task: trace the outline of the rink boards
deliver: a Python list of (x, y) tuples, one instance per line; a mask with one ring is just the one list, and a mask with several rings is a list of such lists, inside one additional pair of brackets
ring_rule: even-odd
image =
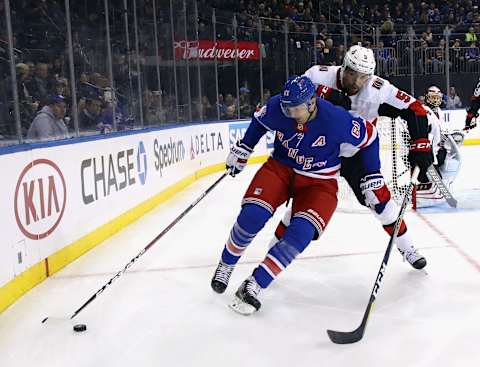
[[(33, 144), (5, 149), (0, 156), (3, 178), (0, 184), (3, 197), (0, 206), (2, 229), (2, 239), (0, 247), (0, 312), (34, 286), (153, 208), (202, 176), (225, 169), (224, 161), (232, 143), (242, 137), (248, 125), (248, 121), (232, 121), (223, 123), (198, 124), (181, 127), (134, 131), (76, 140)], [(250, 163), (264, 161), (273, 142), (272, 135), (268, 135), (259, 142)]]

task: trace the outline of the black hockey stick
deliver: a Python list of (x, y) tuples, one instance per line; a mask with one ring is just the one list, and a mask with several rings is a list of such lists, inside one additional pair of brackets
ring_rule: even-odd
[(361, 340), (364, 334), (371, 310), (376, 298), (386, 269), (393, 244), (397, 237), (400, 226), (408, 204), (419, 173), (419, 168), (415, 166), (407, 192), (404, 197), (400, 211), (395, 223), (393, 232), (390, 239), (374, 284), (373, 289), (360, 326), (356, 329), (350, 332), (346, 332), (330, 330), (327, 330), (327, 334), (332, 342), (338, 344), (349, 344), (357, 342)]
[(449, 206), (452, 207), (456, 208), (458, 204), (457, 200), (455, 199), (441, 178), (440, 175), (437, 170), (432, 164), (427, 170), (427, 175), (430, 180), (437, 185), (442, 195), (445, 199)]
[[(83, 304), (69, 317), (70, 320), (77, 316), (78, 314), (94, 300), (110, 285), (118, 278), (126, 272), (134, 263), (134, 262), (146, 252), (177, 223), (192, 209), (215, 187), (230, 173), (228, 171), (224, 173), (208, 188), (186, 209), (178, 216), (161, 232), (152, 240), (133, 258), (118, 272), (106, 283), (99, 289)], [(48, 316), (41, 321), (44, 323), (50, 318)]]

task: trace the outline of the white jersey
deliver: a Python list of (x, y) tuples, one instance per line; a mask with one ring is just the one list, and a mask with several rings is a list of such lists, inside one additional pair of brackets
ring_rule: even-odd
[[(388, 81), (375, 75), (371, 75), (367, 80), (359, 92), (353, 95), (349, 95), (352, 103), (352, 107), (350, 113), (355, 116), (359, 116), (370, 121), (375, 120), (378, 116), (378, 108), (383, 102), (399, 109), (407, 109), (416, 99), (408, 94), (400, 90)], [(320, 84), (321, 85), (333, 88), (338, 90), (342, 89), (340, 76), (341, 66), (333, 66), (315, 65), (306, 71), (304, 75), (310, 78), (317, 88)]]

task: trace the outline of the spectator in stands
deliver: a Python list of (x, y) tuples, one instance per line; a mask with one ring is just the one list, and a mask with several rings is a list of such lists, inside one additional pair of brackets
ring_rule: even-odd
[(338, 65), (342, 65), (344, 57), (346, 52), (345, 45), (341, 44), (337, 47), (336, 54), (335, 64)]
[(226, 111), (227, 107), (225, 103), (223, 94), (219, 94), (218, 96), (218, 100), (217, 105), (218, 103), (218, 108), (220, 116), (220, 119), (224, 119), (226, 115)]
[(48, 98), (47, 105), (42, 108), (37, 114), (32, 123), (28, 131), (27, 136), (28, 139), (41, 140), (62, 139), (69, 138), (68, 129), (63, 120), (66, 113), (66, 106), (65, 97), (56, 95)]
[(235, 99), (233, 98), (232, 94), (228, 93), (225, 97), (225, 104), (226, 108), (227, 108), (232, 105), (235, 105), (236, 103)]
[(469, 31), (465, 34), (465, 41), (467, 44), (476, 43), (477, 40), (477, 36), (474, 30), (474, 27), (469, 27)]
[(253, 107), (251, 103), (250, 96), (250, 90), (246, 87), (241, 87), (240, 90), (240, 117), (243, 118), (250, 118), (253, 112)]
[(315, 50), (317, 58), (317, 64), (322, 65), (326, 65), (325, 56), (324, 52), (323, 51), (325, 46), (325, 42), (322, 40), (317, 38), (315, 46)]
[[(17, 82), (17, 86), (19, 103), (22, 132), (26, 132), (37, 111), (39, 105), (39, 101), (35, 100), (28, 86), (30, 82), (30, 69), (28, 65), (24, 63), (18, 63), (16, 66)], [(12, 79), (9, 77), (4, 81), (7, 89), (7, 96), (13, 96), (12, 85)], [(12, 103), (9, 110), (13, 111), (13, 105)]]
[(31, 87), (32, 95), (36, 100), (44, 102), (46, 98), (49, 93), (48, 78), (48, 65), (45, 63), (37, 63), (35, 70), (35, 74), (30, 83), (29, 84), (30, 89)]
[(65, 97), (69, 96), (70, 95), (70, 91), (68, 87), (68, 81), (66, 78), (62, 77), (58, 77), (54, 82), (53, 95), (61, 95)]
[(77, 93), (77, 97), (80, 98), (85, 98), (91, 94), (89, 93), (96, 93), (96, 89), (91, 86), (89, 82), (89, 77), (87, 73), (81, 73), (78, 82)]
[(428, 47), (428, 43), (425, 40), (421, 39), (420, 42), (420, 46), (415, 49), (414, 52), (415, 58), (416, 56), (417, 69), (420, 74), (424, 74), (427, 70), (427, 72), (431, 70), (432, 59), (426, 53)]
[(151, 124), (155, 124), (157, 125), (165, 122), (165, 111), (162, 105), (162, 92), (158, 90), (153, 90), (152, 94), (149, 107), (147, 111), (147, 121)]
[(406, 14), (404, 18), (405, 22), (408, 24), (414, 23), (416, 19), (416, 13), (415, 8), (413, 2), (409, 2), (407, 6), (407, 9)]
[(56, 57), (53, 61), (52, 69), (52, 73), (56, 78), (62, 75), (64, 75), (65, 71), (65, 62), (63, 58), (64, 57)]
[(394, 72), (395, 68), (395, 61), (393, 57), (391, 49), (384, 48), (383, 40), (378, 42), (378, 47), (374, 49), (374, 52), (377, 63), (377, 68), (379, 75), (387, 77)]
[(387, 16), (389, 17), (385, 20), (380, 28), (381, 33), (384, 34), (392, 34), (394, 30), (394, 24), (390, 16)]
[(231, 105), (226, 108), (226, 112), (225, 119), (229, 120), (238, 118), (237, 117), (236, 107), (233, 103), (233, 105)]
[(459, 40), (457, 37), (452, 45), (450, 51), (450, 61), (452, 65), (452, 71), (457, 72), (459, 71), (465, 60), (465, 56), (463, 51), (462, 51), (460, 38)]
[(476, 42), (471, 42), (470, 47), (466, 50), (465, 57), (465, 58), (468, 64), (468, 67), (467, 67), (469, 71), (475, 71), (480, 57), (479, 49), (476, 46)]
[(458, 96), (456, 92), (456, 88), (453, 86), (451, 86), (449, 90), (447, 101), (446, 105), (447, 109), (455, 109), (460, 108), (462, 107), (462, 103), (459, 96)]
[(440, 40), (439, 47), (435, 48), (435, 52), (431, 60), (432, 62), (432, 72), (435, 73), (441, 73), (444, 71), (445, 63), (446, 63), (445, 56), (445, 44), (446, 42), (444, 39)]
[(335, 65), (336, 55), (336, 51), (334, 47), (333, 46), (333, 40), (330, 38), (328, 38), (325, 43), (325, 46), (323, 50), (324, 60), (324, 64), (327, 65)]
[(165, 112), (162, 106), (161, 101), (161, 91), (156, 90), (152, 91), (148, 90), (144, 93), (144, 102), (145, 118), (146, 122), (150, 125), (157, 125), (161, 123), (165, 122)]
[(213, 107), (208, 98), (206, 95), (202, 95), (202, 101), (201, 105), (203, 117), (204, 119), (209, 120), (216, 118), (216, 111)]
[(100, 122), (100, 115), (102, 107), (102, 102), (100, 98), (97, 93), (93, 93), (85, 99), (85, 105), (79, 114), (79, 127), (80, 131), (93, 130), (97, 130)]

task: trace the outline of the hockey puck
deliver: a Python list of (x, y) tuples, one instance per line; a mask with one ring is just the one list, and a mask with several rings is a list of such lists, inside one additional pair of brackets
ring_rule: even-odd
[(75, 326), (74, 324), (73, 330), (76, 332), (83, 332), (87, 330), (87, 326), (84, 324), (76, 324)]

